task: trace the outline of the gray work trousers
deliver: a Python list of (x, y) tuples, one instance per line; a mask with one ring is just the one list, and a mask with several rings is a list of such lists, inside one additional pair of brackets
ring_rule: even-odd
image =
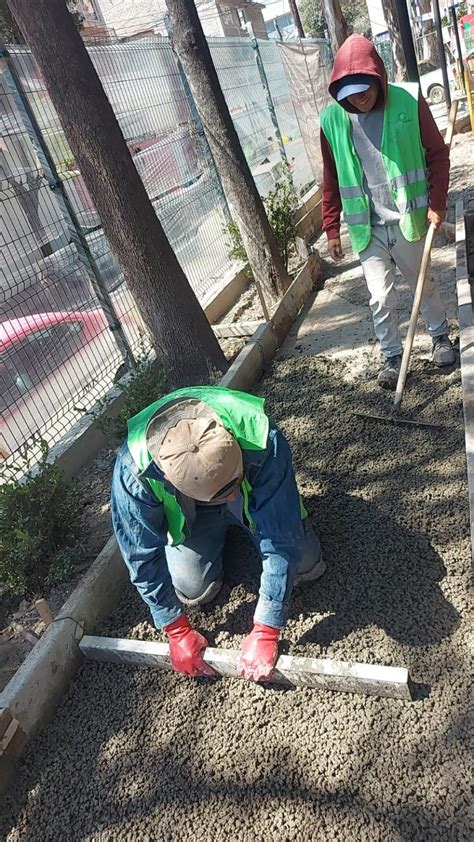
[[(402, 346), (399, 331), (397, 306), (399, 301), (396, 287), (395, 268), (398, 268), (414, 292), (421, 262), (425, 238), (415, 242), (408, 242), (403, 236), (397, 223), (389, 225), (372, 227), (372, 237), (368, 247), (359, 256), (369, 292), (375, 334), (380, 343), (382, 353), (387, 358), (402, 354)], [(426, 280), (420, 310), (429, 333), (433, 338), (447, 333), (446, 309), (441, 297), (439, 287), (429, 274)]]

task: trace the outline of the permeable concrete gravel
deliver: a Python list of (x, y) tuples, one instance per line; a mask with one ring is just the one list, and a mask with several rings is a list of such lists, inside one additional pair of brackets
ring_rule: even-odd
[[(328, 570), (322, 580), (294, 593), (281, 650), (301, 654), (408, 666), (416, 683), (413, 703), (301, 689), (279, 690), (224, 678), (215, 682), (111, 665), (85, 663), (49, 728), (36, 741), (23, 760), (17, 783), (2, 805), (2, 836), (10, 842), (101, 840), (313, 840), (468, 840), (473, 827), (469, 825), (468, 693), (469, 677), (467, 609), (470, 550), (459, 371), (434, 372), (427, 361), (417, 361), (409, 382), (404, 414), (434, 421), (446, 429), (434, 431), (387, 426), (353, 417), (352, 410), (388, 412), (390, 398), (377, 391), (373, 381), (346, 384), (341, 364), (312, 356), (278, 361), (261, 386), (270, 410), (292, 443), (299, 484), (314, 523), (319, 527)], [(193, 621), (214, 646), (236, 647), (251, 625), (259, 574), (259, 561), (246, 536), (238, 528), (230, 533), (226, 553), (227, 580), (217, 602), (194, 614)], [(161, 639), (148, 621), (145, 609), (130, 587), (119, 609), (101, 630), (103, 634)]]

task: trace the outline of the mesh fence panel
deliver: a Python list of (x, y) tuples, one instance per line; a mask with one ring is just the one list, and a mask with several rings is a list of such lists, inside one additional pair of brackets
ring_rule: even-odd
[(290, 92), (287, 78), (276, 41), (258, 41), (258, 46), (267, 78), (269, 90), (275, 109), (277, 119), (287, 156), (292, 172), (295, 185), (301, 194), (314, 183), (314, 178), (301, 133)]
[[(127, 346), (136, 352), (144, 342), (144, 327), (118, 265), (111, 252), (98, 215), (72, 153), (37, 66), (27, 48), (12, 47), (9, 61), (16, 83), (7, 67), (0, 79), (0, 205), (2, 213), (0, 272), (1, 287), (0, 376), (2, 411), (0, 458), (13, 460), (20, 446), (34, 434), (52, 443), (56, 442), (78, 418), (78, 410), (86, 411), (124, 371)], [(167, 39), (154, 36), (137, 40), (88, 45), (88, 51), (116, 115), (139, 174), (173, 248), (201, 303), (220, 289), (231, 266), (224, 231), (228, 211), (220, 182), (172, 48)], [(266, 195), (280, 176), (281, 154), (251, 40), (242, 39), (210, 39), (210, 50), (237, 132), (261, 195)], [(299, 189), (313, 181), (282, 59), (275, 43), (258, 42), (277, 120)], [(52, 168), (37, 145), (40, 137), (52, 162)], [(86, 252), (77, 236), (77, 228), (86, 241)], [(72, 207), (72, 222), (63, 193)]]
[(0, 313), (0, 404), (1, 408), (0, 457), (6, 460), (34, 433), (52, 442), (78, 417), (73, 405), (84, 396), (93, 399), (108, 389), (123, 359), (107, 324), (107, 319), (97, 304), (87, 275), (77, 258), (77, 253), (69, 241), (67, 226), (31, 144), (4, 76), (0, 80), (0, 113), (2, 140), (0, 155), (0, 205), (2, 217), (0, 271), (1, 290)]
[[(72, 241), (62, 209), (50, 187), (11, 95), (3, 78), (0, 93), (2, 132), (0, 202), (2, 209), (0, 368), (2, 400), (1, 458), (14, 457), (20, 446), (33, 435), (52, 443), (60, 438), (75, 420), (109, 389), (117, 375), (124, 371), (123, 356), (92, 287), (84, 262)], [(218, 288), (230, 266), (223, 228), (226, 220), (223, 196), (198, 134), (170, 44), (151, 37), (145, 41), (89, 46), (89, 52), (114, 111), (149, 196), (190, 283), (201, 301)], [(38, 68), (27, 49), (13, 48), (10, 59), (40, 132), (111, 300), (115, 315), (131, 347), (137, 351), (143, 343), (143, 325), (103, 231), (100, 220), (72, 154)]]
[(208, 40), (211, 54), (224, 95), (243, 150), (260, 194), (264, 197), (273, 186), (278, 176), (278, 168), (282, 161), (264, 90), (255, 59), (255, 52), (249, 39), (237, 38), (213, 38)]

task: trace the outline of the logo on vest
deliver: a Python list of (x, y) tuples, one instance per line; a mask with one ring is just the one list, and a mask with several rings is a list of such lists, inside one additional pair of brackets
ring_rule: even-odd
[(407, 125), (413, 121), (407, 116), (408, 115), (404, 112), (400, 112), (398, 115), (397, 122), (401, 123), (403, 125)]

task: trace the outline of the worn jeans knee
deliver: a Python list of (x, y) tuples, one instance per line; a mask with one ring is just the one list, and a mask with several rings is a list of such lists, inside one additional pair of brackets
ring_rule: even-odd
[(167, 546), (165, 550), (168, 567), (174, 588), (189, 599), (199, 599), (208, 589), (211, 584), (222, 580), (223, 572), (222, 553), (225, 541), (226, 532), (229, 524), (221, 506), (214, 509), (199, 510), (193, 528), (191, 536), (178, 546)]

